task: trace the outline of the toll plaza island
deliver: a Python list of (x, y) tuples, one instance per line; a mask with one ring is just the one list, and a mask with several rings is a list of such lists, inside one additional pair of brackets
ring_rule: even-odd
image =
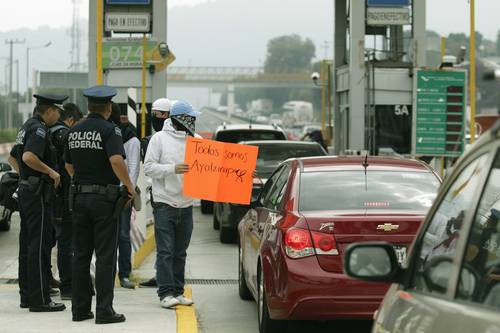
[[(488, 333), (500, 331), (500, 249), (500, 129), (497, 81), (500, 77), (500, 42), (478, 32), (475, 22), (485, 16), (482, 5), (497, 11), (497, 4), (457, 4), (445, 14), (440, 4), (424, 0), (339, 0), (328, 2), (291, 0), (286, 5), (278, 0), (233, 1), (97, 0), (71, 2), (72, 12), (62, 8), (57, 17), (72, 16), (70, 66), (63, 66), (61, 44), (53, 25), (46, 44), (20, 32), (30, 31), (37, 36), (30, 14), (39, 11), (45, 25), (54, 20), (32, 0), (22, 2), (26, 17), (21, 30), (5, 30), (5, 84), (0, 86), (0, 332), (205, 332), (209, 333), (362, 332)], [(449, 31), (428, 31), (446, 16), (466, 12), (470, 21)], [(26, 80), (19, 79), (21, 48), (26, 47)], [(42, 66), (43, 55), (56, 47), (58, 56)], [(256, 48), (262, 48), (262, 59), (254, 58)]]

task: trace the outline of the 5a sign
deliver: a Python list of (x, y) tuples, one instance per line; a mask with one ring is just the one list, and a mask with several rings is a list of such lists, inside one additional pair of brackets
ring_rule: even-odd
[(410, 116), (409, 110), (407, 105), (395, 105), (394, 108), (394, 114), (397, 116)]

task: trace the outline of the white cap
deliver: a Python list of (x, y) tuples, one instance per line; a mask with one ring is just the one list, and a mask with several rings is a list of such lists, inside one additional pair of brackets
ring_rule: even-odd
[(170, 100), (166, 98), (162, 98), (155, 100), (152, 105), (152, 110), (154, 111), (169, 112), (171, 108), (172, 104)]

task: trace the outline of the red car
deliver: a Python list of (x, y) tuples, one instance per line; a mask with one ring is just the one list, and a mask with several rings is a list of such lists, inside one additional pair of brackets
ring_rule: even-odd
[[(405, 260), (407, 250), (433, 201), (440, 185), (440, 179), (425, 163), (413, 160), (385, 157), (320, 157), (292, 159), (282, 163), (268, 180), (260, 195), (239, 224), (239, 292), (241, 299), (257, 299), (259, 327), (261, 333), (278, 332), (288, 320), (371, 319), (387, 290), (388, 285), (353, 280), (344, 274), (342, 257), (346, 246), (354, 242), (367, 241), (387, 241), (394, 244), (400, 261)], [(375, 262), (364, 263), (367, 270), (376, 270), (380, 264)]]

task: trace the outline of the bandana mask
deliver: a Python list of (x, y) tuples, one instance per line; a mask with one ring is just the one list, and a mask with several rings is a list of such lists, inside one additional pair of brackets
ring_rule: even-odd
[(196, 117), (193, 117), (186, 114), (182, 114), (182, 115), (171, 116), (171, 118), (174, 124), (175, 124), (182, 128), (180, 129), (188, 133), (189, 135), (194, 136), (195, 132), (195, 125)]

